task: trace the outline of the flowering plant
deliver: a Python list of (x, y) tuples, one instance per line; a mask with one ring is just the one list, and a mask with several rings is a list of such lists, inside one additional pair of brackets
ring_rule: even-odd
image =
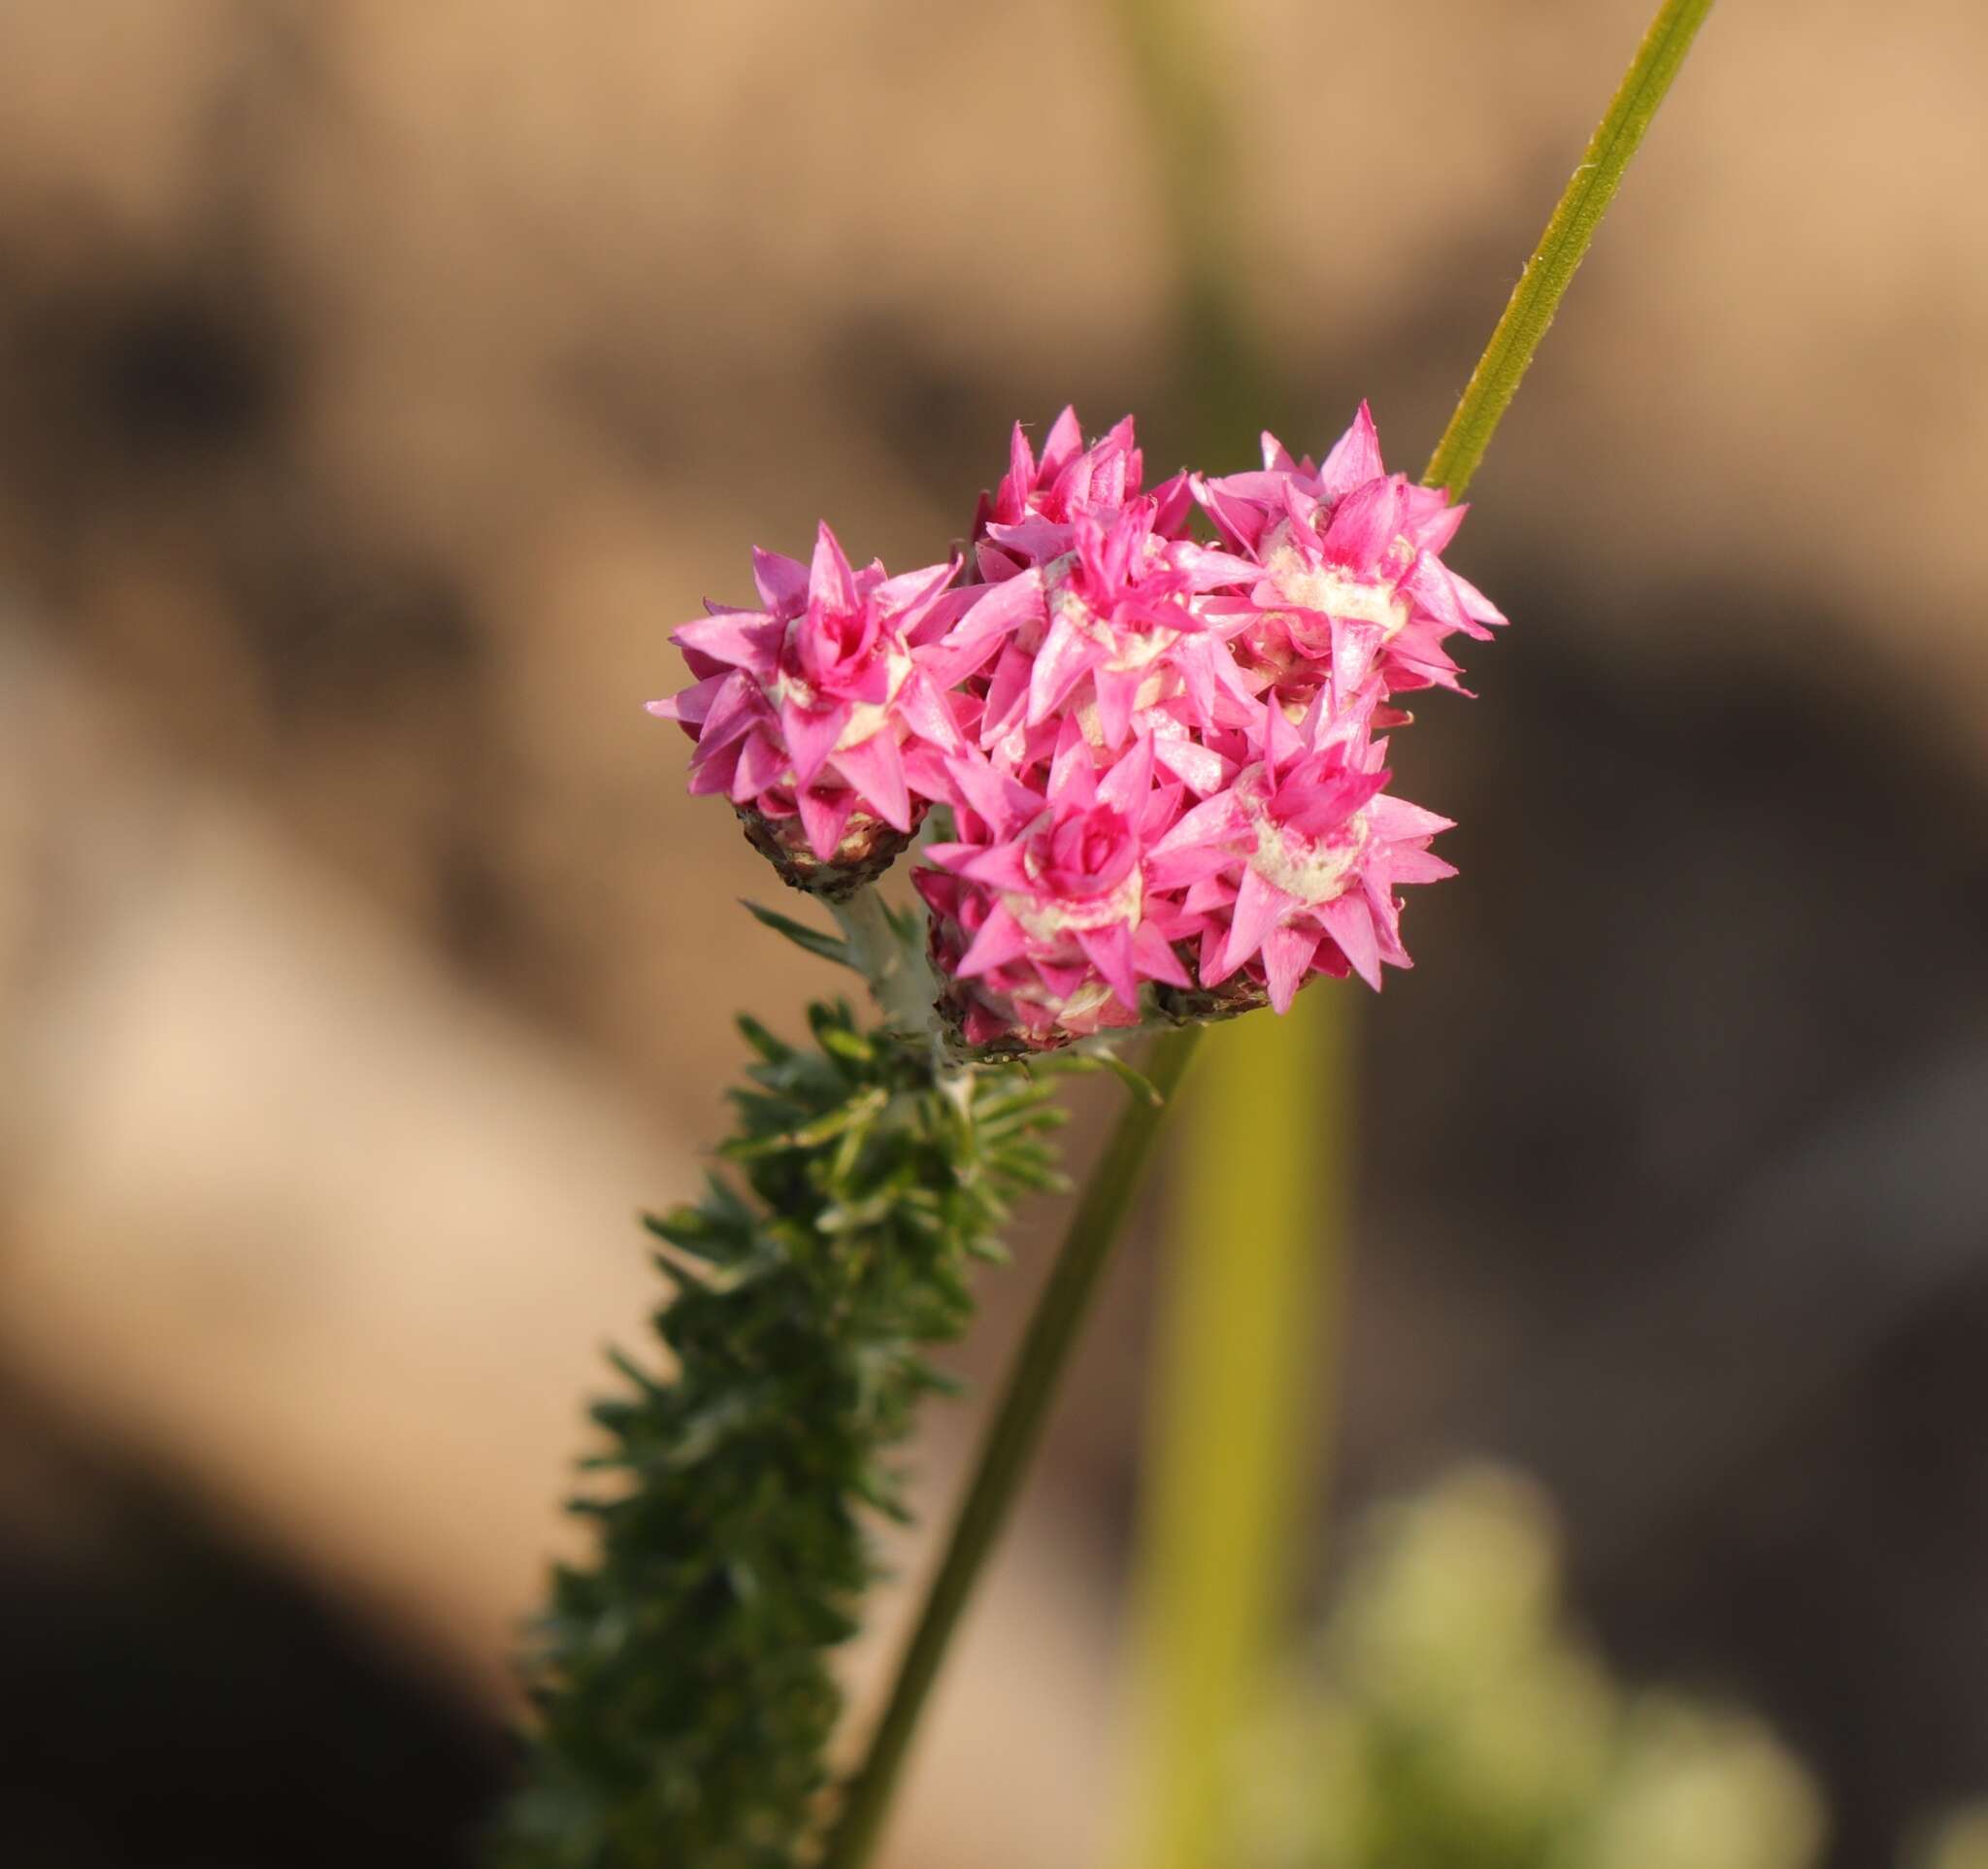
[[(1711, 0), (1666, 0), (1558, 207), (1419, 484), (1386, 470), (1368, 408), (1316, 462), (1265, 436), (1260, 469), (1178, 473), (1149, 488), (1131, 417), (1089, 444), (1067, 408), (1035, 448), (1017, 425), (1006, 469), (950, 557), (900, 575), (853, 563), (825, 524), (808, 561), (755, 552), (756, 606), (715, 605), (675, 633), (692, 681), (650, 708), (690, 738), (690, 789), (725, 799), (784, 882), (829, 906), (839, 934), (756, 907), (760, 921), (865, 979), (879, 1014), (866, 1022), (841, 1000), (812, 1007), (807, 1045), (740, 1020), (756, 1059), (704, 1198), (649, 1222), (673, 1295), (655, 1319), (668, 1373), (617, 1356), (624, 1390), (595, 1407), (611, 1486), (577, 1503), (599, 1528), (592, 1558), (558, 1571), (530, 1662), (540, 1721), (531, 1781), (507, 1817), (503, 1859), (527, 1869), (864, 1869), (946, 1645), (1036, 1448), (1054, 1387), (1201, 1028), (1263, 1006), (1283, 1014), (1310, 983), (1408, 967), (1397, 889), (1453, 874), (1430, 846), (1451, 821), (1392, 793), (1387, 749), (1417, 690), (1461, 687), (1456, 639), (1486, 639), (1505, 618), (1445, 558), (1465, 513), (1458, 501)], [(924, 1393), (944, 1386), (925, 1353), (967, 1324), (972, 1262), (993, 1257), (1012, 1200), (1054, 1184), (1052, 1077), (1101, 1064), (1135, 1090), (1076, 1206), (882, 1714), (858, 1770), (831, 1794), (826, 1760), (842, 1704), (830, 1662), (875, 1572), (865, 1515), (904, 1513), (891, 1457)], [(923, 922), (873, 886), (907, 857)], [(1156, 1035), (1135, 1071), (1111, 1047), (1145, 1030)]]

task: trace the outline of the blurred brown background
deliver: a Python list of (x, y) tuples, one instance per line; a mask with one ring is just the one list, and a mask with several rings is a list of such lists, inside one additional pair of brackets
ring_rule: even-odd
[[(509, 1632), (536, 1590), (602, 1341), (634, 1337), (651, 1291), (630, 1212), (685, 1188), (736, 1061), (731, 1010), (790, 1018), (819, 972), (729, 906), (771, 885), (726, 816), (682, 797), (680, 745), (638, 705), (677, 684), (671, 625), (744, 587), (749, 544), (798, 550), (818, 512), (895, 568), (938, 557), (1002, 466), (1010, 420), (1138, 413), (1149, 459), (1171, 468), (1209, 421), (1190, 241), (1219, 254), (1262, 402), (1220, 417), (1316, 450), (1371, 396), (1393, 465), (1418, 466), (1643, 20), (1641, 0), (1434, 0), (1411, 9), (1253, 0), (1196, 13), (1234, 163), (1217, 230), (1185, 228), (1112, 7), (484, 0), (19, 0), (0, 8), (0, 1861), (49, 1867), (453, 1862), (506, 1780)], [(1920, 1811), (1988, 1787), (1988, 533), (1986, 12), (1956, 0), (1718, 11), (1490, 460), (1454, 560), (1516, 619), (1398, 750), (1404, 789), (1463, 820), (1444, 845), (1465, 875), (1414, 906), (1418, 962), (1364, 1019), (1365, 1169), (1344, 1443), (1318, 1521), (1482, 1451), (1529, 1467), (1568, 1515), (1576, 1603), (1616, 1661), (1750, 1701), (1820, 1775), (1839, 1865), (1883, 1861)], [(1150, 1254), (1134, 1247), (922, 1758), (898, 1860), (943, 1869), (1077, 1865), (1103, 1840), (1116, 1752), (1112, 1647), (1133, 1494)], [(964, 1360), (998, 1368), (1040, 1253), (1027, 1239)], [(920, 1465), (936, 1494), (971, 1430), (970, 1407), (936, 1424)]]

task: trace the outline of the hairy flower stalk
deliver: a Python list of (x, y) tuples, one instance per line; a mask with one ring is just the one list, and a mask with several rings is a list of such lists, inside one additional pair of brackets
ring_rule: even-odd
[(968, 1268), (992, 1255), (1011, 1199), (1052, 1178), (1044, 1134), (1061, 1117), (1045, 1089), (1015, 1074), (940, 1074), (927, 1051), (865, 1029), (841, 1002), (811, 1008), (812, 1044), (787, 1045), (748, 1019), (740, 1022), (758, 1058), (734, 1099), (740, 1121), (703, 1201), (649, 1221), (673, 1294), (654, 1321), (668, 1365), (653, 1372), (618, 1356), (624, 1390), (592, 1411), (607, 1444), (589, 1463), (600, 1484), (574, 1506), (598, 1525), (598, 1552), (585, 1565), (561, 1569), (530, 1656), (530, 1683), (543, 1720), (529, 1786), (511, 1811), (498, 1860), (521, 1869), (790, 1869), (823, 1783), (825, 1749), (843, 1704), (829, 1663), (876, 1572), (864, 1517), (903, 1512), (890, 1457), (923, 1393), (944, 1385), (924, 1352), (958, 1335), (971, 1315)]

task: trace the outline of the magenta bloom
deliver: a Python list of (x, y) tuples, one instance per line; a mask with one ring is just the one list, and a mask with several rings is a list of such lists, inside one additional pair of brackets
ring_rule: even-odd
[(1267, 1003), (1283, 1012), (1309, 977), (1356, 973), (1377, 989), (1385, 966), (1407, 967), (1396, 887), (1451, 874), (1428, 845), (1449, 821), (1388, 794), (1380, 728), (1407, 720), (1392, 697), (1419, 687), (1460, 684), (1447, 638), (1487, 636), (1503, 616), (1441, 558), (1465, 514), (1442, 493), (1386, 473), (1366, 405), (1321, 464), (1296, 458), (1266, 435), (1262, 469), (1216, 478), (1181, 474), (1149, 490), (1130, 417), (1087, 446), (1073, 410), (1063, 410), (1036, 453), (1017, 424), (1005, 476), (976, 513), (968, 558), (889, 579), (877, 563), (856, 572), (824, 525), (811, 565), (755, 552), (760, 610), (722, 609), (676, 632), (695, 681), (652, 711), (679, 721), (694, 741), (690, 789), (729, 797), (752, 840), (795, 885), (839, 897), (877, 878), (908, 844), (931, 805), (944, 806), (954, 827), (911, 879), (929, 907), (943, 1018), (978, 1055), (1051, 1048), (1157, 1014), (1205, 1020)]
[(1177, 815), (1183, 790), (1176, 781), (1156, 784), (1152, 742), (1143, 736), (1104, 766), (1074, 719), (1066, 720), (1057, 755), (1038, 784), (1023, 784), (977, 753), (955, 759), (957, 842), (931, 845), (913, 881), (934, 913), (934, 956), (953, 983), (951, 1014), (970, 1047), (1009, 1040), (1036, 1050), (1138, 1021), (1141, 981), (1192, 985), (1173, 946), (1194, 932), (1176, 901), (1151, 886), (1146, 856)]
[(1125, 744), (1139, 716), (1183, 696), (1195, 719), (1210, 731), (1225, 718), (1245, 719), (1253, 697), (1226, 646), (1226, 636), (1244, 626), (1247, 619), (1216, 617), (1197, 598), (1257, 575), (1253, 563), (1235, 554), (1165, 536), (1157, 500), (1143, 496), (1109, 516), (1089, 511), (1065, 523), (1039, 519), (993, 531), (996, 538), (1028, 551), (1034, 561), (997, 584), (966, 613), (944, 647), (965, 661), (994, 661), (983, 690), (979, 740), (988, 749), (1071, 714), (1096, 745), (1115, 751)]
[[(1061, 530), (1087, 514), (1108, 518), (1143, 494), (1143, 456), (1136, 443), (1134, 420), (1129, 415), (1087, 450), (1074, 408), (1066, 407), (1052, 424), (1039, 463), (1020, 422), (1011, 431), (1010, 470), (992, 495), (981, 495), (973, 529), (977, 575), (991, 583), (1001, 582), (1026, 563), (1040, 563), (1069, 549), (1069, 535)], [(1155, 528), (1165, 537), (1178, 537), (1194, 504), (1188, 476), (1182, 473), (1167, 483), (1151, 496)]]
[(711, 614), (673, 634), (696, 679), (691, 686), (648, 710), (681, 723), (694, 740), (689, 790), (728, 796), (752, 839), (796, 885), (837, 895), (871, 879), (906, 845), (928, 802), (950, 791), (943, 759), (964, 748), (947, 697), (923, 666), (971, 593), (951, 591), (958, 561), (889, 578), (878, 563), (854, 571), (829, 526), (821, 525), (812, 565), (755, 550), (754, 575), (764, 609), (750, 611), (708, 605)]
[(1273, 436), (1264, 436), (1265, 469), (1198, 483), (1197, 493), (1225, 541), (1260, 567), (1242, 601), (1212, 605), (1235, 621), (1238, 655), (1258, 690), (1276, 687), (1305, 703), (1314, 688), (1330, 683), (1340, 708), (1375, 673), (1388, 692), (1437, 685), (1459, 687), (1459, 670), (1441, 645), (1458, 631), (1481, 639), (1506, 618), (1475, 587), (1444, 565), (1441, 557), (1468, 509), (1450, 505), (1445, 494), (1385, 473), (1371, 414), (1365, 404), (1323, 464), (1294, 460)]
[(1309, 975), (1356, 973), (1377, 991), (1382, 962), (1403, 968), (1412, 964), (1401, 943), (1395, 884), (1433, 882), (1455, 872), (1428, 850), (1430, 839), (1452, 822), (1385, 793), (1384, 746), (1368, 735), (1367, 707), (1334, 718), (1319, 700), (1295, 727), (1276, 705), (1263, 707), (1254, 753), (1218, 791), (1184, 814), (1151, 852), (1147, 870), (1158, 889), (1184, 888), (1183, 908), (1200, 925), (1198, 980), (1205, 990), (1218, 987), (1244, 967), (1262, 978), (1272, 1006), (1284, 1012)]

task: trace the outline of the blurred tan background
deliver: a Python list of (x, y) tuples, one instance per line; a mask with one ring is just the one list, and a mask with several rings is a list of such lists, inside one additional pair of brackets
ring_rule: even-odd
[[(790, 1021), (820, 972), (730, 907), (772, 886), (727, 816), (682, 796), (680, 743), (639, 709), (679, 680), (669, 628), (745, 585), (749, 545), (798, 550), (818, 513), (895, 568), (939, 557), (1003, 462), (1010, 420), (1138, 413), (1150, 461), (1171, 469), (1206, 419), (1169, 166), (1111, 6), (649, 5), (631, 0), (17, 0), (0, 9), (0, 1859), (50, 1866), (451, 1861), (505, 1780), (511, 1628), (534, 1598), (603, 1341), (635, 1339), (653, 1294), (630, 1216), (689, 1186), (736, 1062), (731, 1011)], [(1717, 12), (1485, 469), (1454, 559), (1516, 618), (1399, 749), (1405, 790), (1455, 816), (1462, 879), (1415, 905), (1418, 960), (1365, 1020), (1366, 1154), (1345, 1434), (1319, 1523), (1477, 1452), (1528, 1466), (1566, 1512), (1574, 1599), (1621, 1665), (1703, 1682), (1761, 1708), (1820, 1775), (1839, 1864), (1885, 1860), (1920, 1811), (1988, 1787), (1988, 12), (1954, 0), (1773, 8)], [(1392, 465), (1417, 468), (1642, 22), (1641, 0), (1438, 0), (1410, 9), (1244, 1), (1192, 11), (1233, 148), (1219, 251), (1265, 402), (1222, 417), (1316, 450), (1371, 396)], [(938, 1869), (1080, 1864), (1103, 1839), (1117, 1747), (1112, 1648), (1134, 1488), (1150, 1253), (1136, 1246), (1076, 1379), (1045, 1472), (940, 1707), (897, 1858)], [(1012, 1339), (1048, 1217), (1037, 1215), (963, 1361), (984, 1377)], [(971, 1431), (971, 1406), (936, 1424), (919, 1465), (936, 1502)]]

